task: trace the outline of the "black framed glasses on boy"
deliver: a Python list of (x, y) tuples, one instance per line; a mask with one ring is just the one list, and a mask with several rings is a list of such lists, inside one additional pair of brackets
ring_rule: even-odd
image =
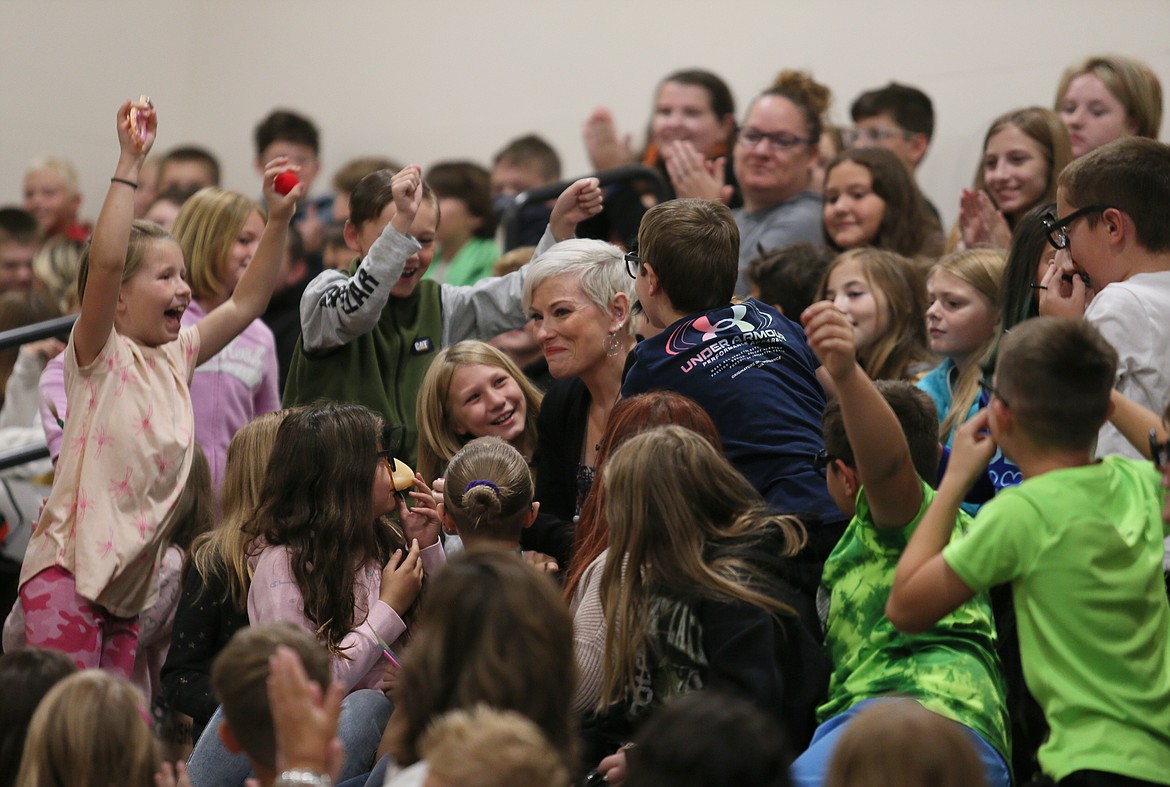
[(814, 455), (812, 461), (813, 467), (822, 477), (826, 477), (828, 468), (837, 457), (830, 455), (823, 449)]
[(1061, 218), (1057, 218), (1053, 213), (1049, 212), (1041, 217), (1041, 222), (1047, 233), (1048, 241), (1053, 248), (1064, 249), (1069, 246), (1069, 228), (1073, 222), (1082, 217), (1107, 210), (1110, 206), (1098, 205), (1091, 205), (1079, 209)]
[(637, 279), (642, 260), (636, 251), (632, 250), (625, 253), (624, 258), (627, 273), (631, 279)]

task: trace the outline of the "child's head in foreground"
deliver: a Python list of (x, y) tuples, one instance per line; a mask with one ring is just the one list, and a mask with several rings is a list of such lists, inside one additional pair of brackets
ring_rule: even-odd
[(630, 787), (653, 787), (660, 784), (678, 787), (738, 787), (743, 784), (758, 787), (787, 787), (790, 758), (783, 731), (772, 718), (744, 699), (704, 690), (692, 692), (670, 702), (654, 714), (638, 732), (634, 746), (627, 751), (628, 773), (626, 784)]
[(0, 657), (0, 695), (4, 698), (0, 708), (0, 786), (10, 787), (14, 784), (31, 718), (42, 699), (55, 684), (78, 670), (71, 659), (59, 651), (36, 648), (25, 648), (5, 653)]
[(533, 480), (526, 461), (517, 449), (498, 437), (489, 436), (475, 439), (466, 444), (451, 458), (446, 470), (444, 500), (439, 506), (445, 525), (454, 529), (468, 544), (487, 542), (500, 543), (517, 549), (521, 531), (532, 524), (537, 509), (533, 502)]
[(44, 697), (31, 720), (17, 783), (23, 787), (107, 787), (112, 784), (134, 787), (151, 787), (161, 764), (160, 753), (141, 694), (126, 680), (98, 669), (87, 669), (62, 679)]
[(452, 711), (439, 718), (425, 733), (420, 744), (420, 752), (430, 765), (425, 787), (567, 787), (570, 783), (569, 770), (537, 726), (530, 720), (515, 711), (494, 710), (484, 704), (471, 709)]
[(282, 644), (295, 651), (303, 664), (308, 678), (325, 690), (330, 682), (329, 656), (323, 647), (306, 632), (290, 623), (264, 623), (243, 628), (236, 633), (216, 658), (212, 666), (211, 683), (217, 697), (221, 700), (225, 723), (219, 732), (229, 750), (245, 752), (256, 767), (271, 770), (276, 768), (276, 743), (267, 688), (270, 658)]
[[(391, 184), (394, 173), (389, 170), (380, 170), (363, 178), (354, 189), (350, 198), (350, 213), (344, 227), (345, 240), (351, 250), (364, 256), (396, 214)], [(410, 296), (431, 264), (435, 249), (434, 244), (440, 218), (438, 196), (424, 180), (423, 185), (423, 198), (410, 228), (410, 233), (423, 247), (405, 262), (401, 278), (390, 290), (394, 297), (404, 298)]]
[[(721, 203), (696, 199), (679, 199), (657, 204), (644, 215), (638, 231), (638, 254), (642, 263), (638, 272), (638, 287), (644, 286), (645, 266), (650, 266), (673, 310), (686, 314), (704, 311), (729, 304), (737, 282), (740, 238), (738, 228), (728, 208)], [(646, 300), (639, 291), (639, 299), (645, 304)]]
[(1003, 444), (1001, 437), (1006, 415), (1010, 420), (1013, 435), (1017, 432), (1036, 449), (1048, 452), (1089, 451), (1110, 411), (1110, 392), (1114, 383), (1118, 361), (1117, 353), (1092, 324), (1079, 319), (1040, 317), (1023, 322), (1005, 336), (1000, 346), (995, 374), (991, 424), (992, 432), (1010, 458), (1011, 446)]
[(553, 581), (513, 555), (499, 550), (472, 547), (452, 560), (433, 580), (423, 601), (414, 637), (404, 658), (392, 699), (395, 709), (385, 733), (390, 752), (401, 766), (417, 762), (421, 737), (431, 723), (445, 712), (485, 704), (495, 709), (517, 711), (534, 722), (566, 763), (574, 762), (575, 737), (569, 705), (575, 678), (571, 616)]
[(982, 787), (986, 784), (982, 763), (966, 732), (959, 724), (929, 711), (914, 700), (906, 698), (889, 698), (874, 702), (856, 715), (840, 738), (829, 766), (825, 787)]
[[(905, 381), (883, 380), (874, 383), (894, 413), (903, 431), (910, 449), (912, 463), (919, 477), (933, 486), (936, 478), (939, 455), (939, 425), (936, 408), (930, 396), (911, 383)], [(824, 435), (826, 480), (829, 492), (843, 513), (851, 517), (855, 512), (856, 496), (860, 485), (854, 452), (846, 433), (839, 400), (833, 397), (828, 403), (823, 414), (822, 425)]]

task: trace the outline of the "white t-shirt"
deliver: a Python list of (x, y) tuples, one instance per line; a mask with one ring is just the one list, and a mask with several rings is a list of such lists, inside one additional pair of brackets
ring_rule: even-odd
[[(1097, 294), (1086, 309), (1085, 318), (1096, 327), (1118, 352), (1119, 362), (1115, 388), (1130, 399), (1161, 415), (1170, 396), (1170, 271), (1138, 274), (1124, 281), (1110, 284)], [(1098, 457), (1115, 454), (1141, 459), (1141, 454), (1109, 423), (1100, 430), (1096, 452)]]

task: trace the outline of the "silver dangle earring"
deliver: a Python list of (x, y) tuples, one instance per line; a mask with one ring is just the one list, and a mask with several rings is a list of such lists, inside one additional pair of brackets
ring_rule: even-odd
[(606, 351), (607, 357), (613, 357), (617, 355), (621, 348), (621, 341), (618, 335), (617, 331), (612, 331), (607, 336)]

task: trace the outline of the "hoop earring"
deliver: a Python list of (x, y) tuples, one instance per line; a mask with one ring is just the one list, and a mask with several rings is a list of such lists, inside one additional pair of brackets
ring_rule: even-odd
[(621, 348), (621, 341), (616, 331), (612, 331), (607, 335), (606, 351), (607, 357), (612, 357), (617, 356)]

